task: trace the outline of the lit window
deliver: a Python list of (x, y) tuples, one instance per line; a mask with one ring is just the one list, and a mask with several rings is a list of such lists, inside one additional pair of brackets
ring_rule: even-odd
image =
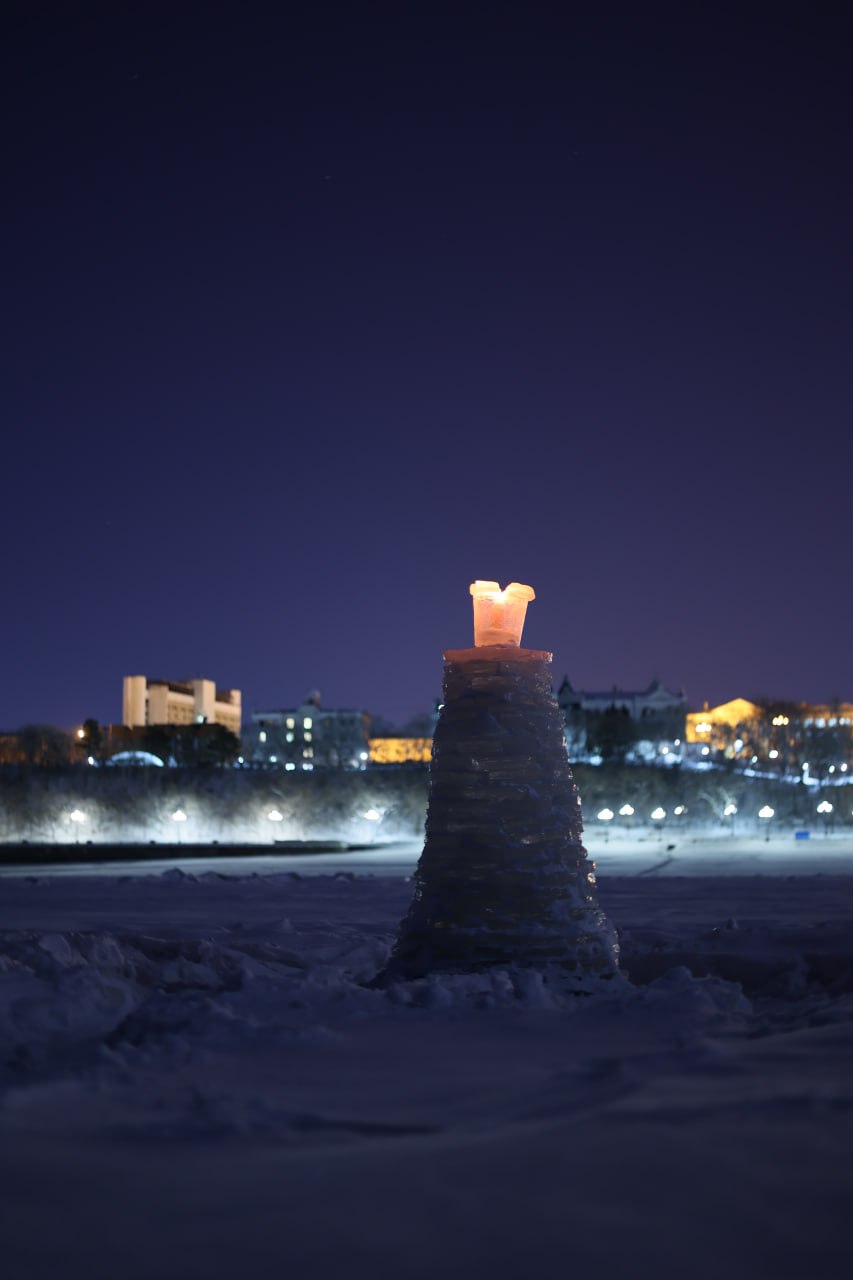
[(291, 743), (294, 741), (294, 732), (286, 732), (286, 742)]
[(286, 720), (286, 727), (289, 729), (293, 729), (295, 726), (295, 719), (289, 716)]
[(304, 741), (308, 742), (312, 741), (312, 733), (309, 731), (304, 731)]
[(303, 748), (303, 757), (307, 759), (313, 758), (313, 748), (309, 747)]
[(267, 735), (265, 730), (261, 730), (259, 734), (259, 741), (264, 744), (267, 740)]
[(303, 719), (303, 729), (311, 729), (313, 726), (313, 722), (312, 718), (308, 717)]

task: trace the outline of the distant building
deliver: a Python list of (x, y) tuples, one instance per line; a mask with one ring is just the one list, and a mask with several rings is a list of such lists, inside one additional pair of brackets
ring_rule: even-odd
[(370, 717), (364, 710), (328, 709), (321, 706), (319, 693), (313, 693), (298, 707), (253, 712), (244, 737), (244, 754), (249, 761), (282, 767), (288, 770), (320, 768), (364, 769), (369, 758), (368, 740)]
[(369, 738), (369, 755), (370, 763), (375, 765), (404, 764), (427, 764), (431, 761), (432, 737), (380, 736)]
[(729, 759), (748, 759), (763, 768), (806, 774), (813, 778), (848, 772), (853, 762), (853, 703), (838, 701), (828, 704), (768, 700), (758, 703), (742, 698), (736, 698), (714, 707), (704, 706), (702, 711), (690, 713), (687, 717), (686, 738), (691, 754), (713, 757), (720, 754)]
[[(737, 741), (744, 743), (751, 740), (763, 716), (763, 710), (761, 706), (739, 696), (711, 709), (706, 702), (703, 711), (687, 713), (686, 722), (686, 742), (692, 746), (707, 747), (712, 751), (726, 751)], [(738, 754), (732, 750), (730, 754)]]
[(123, 724), (128, 727), (160, 725), (220, 724), (239, 737), (241, 730), (242, 710), (240, 689), (217, 691), (215, 683), (207, 679), (198, 679), (182, 682), (159, 680), (137, 675), (124, 677), (123, 686)]
[(569, 750), (584, 750), (593, 717), (615, 712), (623, 714), (630, 723), (633, 739), (638, 742), (677, 743), (684, 741), (686, 729), (687, 701), (683, 689), (676, 692), (667, 690), (657, 678), (643, 691), (627, 691), (614, 687), (606, 691), (591, 691), (575, 690), (565, 675), (556, 697), (564, 716)]

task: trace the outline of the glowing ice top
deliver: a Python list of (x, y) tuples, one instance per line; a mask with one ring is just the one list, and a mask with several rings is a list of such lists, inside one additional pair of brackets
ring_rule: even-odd
[(475, 647), (502, 645), (520, 646), (527, 606), (536, 597), (533, 588), (527, 585), (513, 582), (502, 590), (496, 581), (476, 580), (469, 588), (473, 598)]

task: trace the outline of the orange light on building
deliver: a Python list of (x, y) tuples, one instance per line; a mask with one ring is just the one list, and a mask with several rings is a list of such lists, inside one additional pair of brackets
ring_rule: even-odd
[(432, 738), (414, 737), (383, 737), (369, 739), (369, 756), (371, 764), (429, 763), (431, 758)]

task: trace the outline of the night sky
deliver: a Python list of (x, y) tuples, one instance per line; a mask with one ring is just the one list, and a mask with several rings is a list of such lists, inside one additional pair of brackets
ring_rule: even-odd
[(397, 722), (430, 707), (441, 686), (441, 650), (471, 643), (471, 579), (521, 580), (535, 586), (524, 642), (555, 651), (555, 672), (582, 688), (684, 686), (692, 706), (736, 696), (853, 697), (850, 570), (853, 241), (851, 19), (840, 4), (629, 5), (402, 3), (23, 6), (4, 32), (4, 573), (0, 726), (121, 719), (121, 676), (208, 677), (243, 690), (245, 709), (297, 704), (314, 687), (328, 706), (362, 707)]

